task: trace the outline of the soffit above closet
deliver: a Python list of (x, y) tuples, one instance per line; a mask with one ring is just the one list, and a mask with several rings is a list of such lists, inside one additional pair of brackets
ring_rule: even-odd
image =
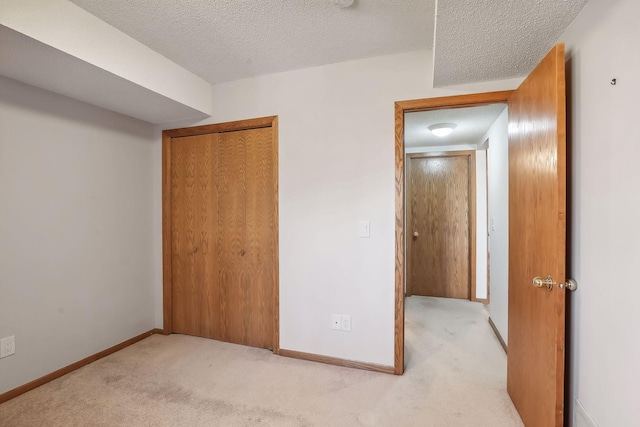
[(204, 80), (67, 0), (2, 0), (0, 11), (0, 75), (152, 123), (160, 123), (183, 119), (195, 119), (209, 116), (212, 110), (211, 85)]

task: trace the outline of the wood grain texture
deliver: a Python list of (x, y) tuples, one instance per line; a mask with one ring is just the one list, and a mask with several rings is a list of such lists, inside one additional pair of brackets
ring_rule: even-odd
[(433, 110), (448, 108), (458, 108), (507, 102), (513, 91), (501, 91), (475, 94), (412, 100), (395, 102), (394, 112), (395, 130), (395, 139), (394, 143), (395, 151), (395, 299), (394, 352), (394, 365), (396, 374), (401, 375), (404, 370), (404, 303), (405, 281), (405, 248), (404, 244), (405, 222), (405, 207), (404, 203), (405, 193), (404, 183), (405, 173), (404, 117), (405, 112)]
[(274, 321), (273, 299), (277, 281), (275, 266), (276, 223), (274, 177), (272, 128), (246, 130), (246, 156), (247, 172), (246, 187), (247, 191), (246, 232), (247, 295), (250, 311), (247, 316), (249, 335), (247, 344), (258, 347), (269, 348), (273, 347)]
[(65, 375), (107, 356), (138, 342), (154, 334), (161, 334), (165, 332), (160, 329), (153, 329), (136, 336), (121, 343), (115, 345), (62, 368), (43, 376), (28, 383), (8, 391), (4, 393), (0, 394), (0, 404), (5, 402), (18, 396)]
[(220, 136), (220, 251), (221, 255), (220, 278), (224, 294), (222, 309), (224, 323), (225, 341), (266, 348), (273, 348), (274, 326), (273, 295), (276, 289), (275, 252), (276, 233), (274, 204), (275, 194), (273, 186), (274, 179), (272, 130), (267, 128), (225, 133)]
[(533, 277), (551, 275), (557, 283), (565, 282), (566, 264), (566, 129), (564, 55), (564, 45), (556, 45), (509, 99), (509, 274), (508, 391), (525, 424), (529, 426), (561, 426), (563, 422), (564, 386), (565, 292), (554, 286), (552, 290), (532, 286)]
[(473, 106), (477, 106), (500, 103), (506, 103), (513, 91), (499, 91), (492, 92), (443, 97), (402, 101), (396, 102), (396, 104), (404, 113), (418, 111), (424, 111), (436, 109), (451, 108), (461, 108)]
[(272, 133), (271, 137), (272, 151), (272, 187), (273, 193), (273, 218), (275, 227), (274, 234), (274, 242), (273, 246), (274, 256), (273, 270), (274, 280), (274, 286), (272, 306), (273, 314), (273, 334), (272, 347), (275, 354), (280, 354), (279, 341), (279, 262), (278, 256), (279, 252), (279, 184), (279, 159), (278, 155), (279, 151), (278, 144), (279, 139), (278, 132), (278, 118), (274, 117), (271, 128)]
[(218, 284), (218, 259), (217, 236), (218, 232), (217, 209), (217, 146), (218, 134), (172, 138), (171, 155), (171, 226), (172, 258), (171, 263), (173, 332), (215, 338), (219, 329), (219, 317), (215, 309), (220, 303), (220, 294)]
[[(409, 280), (410, 295), (471, 299), (471, 217), (472, 213), (471, 186), (471, 164), (472, 152), (453, 152), (441, 154), (410, 154), (411, 174), (409, 179), (411, 190), (408, 200), (412, 221), (409, 233), (411, 237), (409, 242), (411, 265)], [(413, 236), (414, 231), (418, 233), (417, 237)]]
[(172, 138), (190, 136), (204, 135), (253, 129), (269, 127), (273, 127), (277, 120), (277, 116), (267, 116), (267, 117), (220, 123), (184, 128), (173, 129), (163, 131), (163, 135)]
[(411, 274), (413, 266), (412, 264), (411, 247), (413, 243), (412, 229), (413, 225), (413, 213), (411, 207), (411, 196), (413, 192), (412, 182), (411, 178), (412, 174), (412, 163), (410, 154), (405, 155), (405, 202), (408, 206), (405, 210), (405, 225), (407, 223), (405, 239), (405, 245), (404, 249), (406, 254), (405, 259), (405, 296), (411, 296)]
[(172, 138), (167, 135), (163, 131), (162, 142), (162, 236), (163, 258), (163, 334), (169, 334), (173, 332), (172, 281), (172, 232), (171, 225), (172, 221), (171, 204), (171, 146)]
[(311, 353), (301, 352), (283, 349), (281, 349), (279, 355), (286, 357), (333, 365), (377, 372), (391, 374), (395, 374), (395, 367), (361, 362), (353, 361), (345, 359), (319, 355)]
[[(176, 332), (188, 324), (193, 332), (183, 332), (227, 341), (273, 349), (277, 354), (279, 347), (278, 236), (278, 155), (277, 151), (278, 121), (277, 116), (163, 131), (163, 269), (164, 333)], [(212, 156), (211, 171), (202, 166), (210, 164), (204, 151), (197, 155), (182, 147), (175, 149), (176, 143), (198, 141), (213, 138), (215, 149)], [(191, 245), (192, 252), (185, 257), (180, 250), (182, 246), (189, 248), (188, 242), (197, 241), (198, 225), (207, 224), (198, 236), (216, 250), (204, 256), (208, 261), (200, 261), (196, 256), (196, 245)], [(199, 291), (190, 285), (176, 288), (173, 277), (198, 277), (193, 283), (201, 283)], [(196, 194), (198, 189), (203, 190), (202, 179), (210, 173), (214, 179), (214, 192), (205, 189), (205, 194)], [(185, 311), (176, 301), (177, 297), (181, 304), (191, 309), (186, 320), (178, 320), (175, 316), (183, 316)], [(211, 202), (215, 202), (214, 217), (210, 215)], [(230, 227), (221, 232), (220, 222)], [(205, 324), (196, 318), (206, 316)], [(197, 292), (204, 298), (196, 298)]]
[(404, 371), (404, 334), (405, 312), (404, 308), (405, 288), (405, 177), (404, 122), (405, 113), (401, 102), (396, 102), (394, 111), (395, 115), (395, 234), (395, 294), (394, 303), (395, 311), (394, 316), (395, 320), (394, 329), (394, 373), (401, 376)]
[(245, 318), (248, 312), (246, 270), (246, 174), (246, 140), (244, 131), (237, 131), (220, 134), (219, 147), (219, 208), (218, 212), (219, 230), (219, 278), (221, 293), (220, 311), (222, 322), (222, 340), (240, 344), (244, 343), (248, 334)]

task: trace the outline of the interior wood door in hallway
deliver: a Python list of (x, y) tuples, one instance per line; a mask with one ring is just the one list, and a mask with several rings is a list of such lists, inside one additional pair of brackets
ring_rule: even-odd
[(407, 295), (430, 296), (470, 299), (471, 294), (472, 264), (471, 260), (473, 203), (472, 192), (472, 161), (476, 153), (465, 151), (463, 152), (410, 154), (408, 164), (408, 204), (407, 221), (410, 226), (408, 230), (408, 242), (409, 258)]
[[(273, 127), (244, 128), (189, 136), (178, 136), (189, 129), (167, 131), (169, 138), (165, 139), (165, 188), (164, 192), (165, 286), (165, 331), (200, 336), (257, 347), (277, 349), (277, 141)], [(201, 133), (207, 129), (191, 128)], [(179, 134), (172, 138), (170, 131)]]

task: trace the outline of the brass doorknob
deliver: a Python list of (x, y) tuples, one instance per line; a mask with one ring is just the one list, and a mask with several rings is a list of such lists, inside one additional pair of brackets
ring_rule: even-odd
[(550, 275), (545, 279), (540, 278), (542, 277), (534, 277), (533, 280), (533, 286), (540, 288), (545, 287), (548, 289), (546, 290), (551, 290), (555, 284), (551, 275)]
[(565, 289), (570, 291), (574, 291), (577, 290), (578, 286), (577, 282), (573, 279), (568, 279), (566, 283), (559, 283), (558, 285), (559, 289)]
[[(540, 288), (545, 287), (549, 290), (552, 290), (553, 286), (557, 285), (550, 274), (546, 279), (539, 277), (535, 277), (533, 280), (533, 286)], [(557, 283), (559, 289), (565, 289), (571, 291), (577, 290), (578, 286), (577, 282), (573, 279), (569, 279), (564, 283)]]

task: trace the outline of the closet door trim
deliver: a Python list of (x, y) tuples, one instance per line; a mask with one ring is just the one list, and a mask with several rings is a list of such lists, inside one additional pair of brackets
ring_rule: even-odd
[(274, 266), (275, 278), (274, 296), (272, 301), (274, 317), (273, 350), (275, 354), (279, 354), (279, 269), (278, 255), (279, 251), (278, 234), (278, 132), (278, 116), (273, 116), (185, 128), (166, 130), (162, 131), (162, 223), (163, 255), (163, 333), (168, 336), (173, 330), (172, 283), (171, 205), (171, 143), (173, 138), (264, 128), (271, 128), (273, 141), (273, 187), (275, 192), (274, 197), (274, 216), (276, 229), (274, 246), (275, 260)]

